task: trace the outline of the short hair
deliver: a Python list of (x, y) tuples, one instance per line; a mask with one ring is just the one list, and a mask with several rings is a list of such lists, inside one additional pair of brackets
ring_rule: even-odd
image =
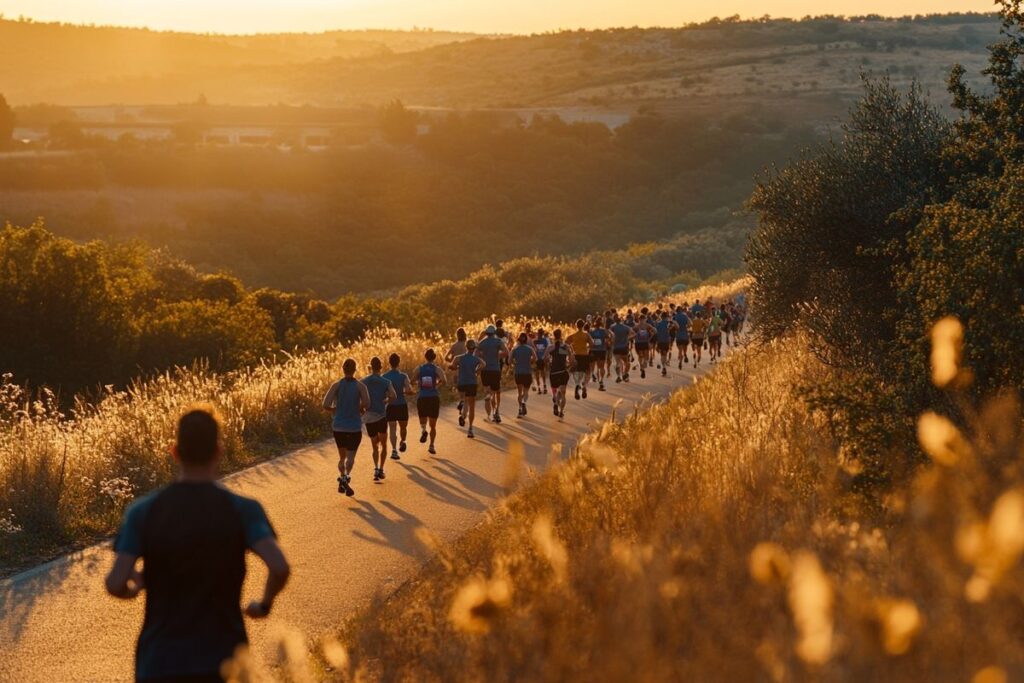
[(495, 323), (496, 327), (503, 327), (504, 322), (502, 319), (498, 319)]
[(343, 371), (346, 376), (351, 376), (355, 374), (357, 366), (356, 362), (353, 358), (349, 358), (344, 361), (343, 366)]
[(585, 323), (583, 319), (577, 319), (575, 325), (578, 329), (582, 329)]
[(177, 451), (180, 459), (184, 464), (201, 465), (212, 462), (218, 450), (221, 421), (215, 409), (209, 406), (197, 406), (187, 411), (179, 420), (177, 434)]
[(467, 337), (467, 334), (464, 328), (461, 327), (456, 330), (457, 341), (465, 341)]
[(434, 349), (430, 348), (425, 351), (425, 358), (428, 362), (432, 362), (435, 360), (436, 356)]
[(375, 371), (379, 371), (382, 367), (382, 362), (379, 357), (374, 356), (370, 362), (371, 369)]
[(553, 334), (556, 340), (561, 340), (562, 338), (562, 331), (560, 328), (554, 330)]
[(520, 344), (526, 344), (528, 341), (528, 335), (524, 332), (523, 332), (519, 334), (518, 340)]
[(400, 365), (401, 359), (398, 353), (392, 353), (389, 357), (389, 363), (392, 368), (396, 368)]

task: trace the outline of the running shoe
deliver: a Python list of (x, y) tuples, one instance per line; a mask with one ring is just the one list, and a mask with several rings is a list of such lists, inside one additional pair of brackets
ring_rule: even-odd
[(380, 468), (379, 469), (379, 476), (381, 480), (385, 479), (385, 472), (383, 467), (382, 467)]
[(467, 433), (467, 438), (473, 439), (475, 436), (473, 429), (470, 427)]
[(600, 382), (598, 387), (599, 391), (607, 391), (603, 382)]
[(343, 482), (344, 490), (345, 494), (350, 497), (354, 495), (354, 491), (350, 485), (350, 481), (351, 477), (346, 475)]
[(432, 455), (436, 455), (436, 450), (433, 444), (431, 444), (428, 448), (428, 453)]
[(499, 424), (501, 423), (501, 418), (497, 410), (493, 414), (493, 419), (494, 423)]
[(464, 401), (460, 400), (457, 405), (457, 411), (460, 412), (463, 410), (464, 406)]
[(465, 426), (466, 422), (466, 419), (464, 415), (460, 414), (458, 420), (460, 428), (461, 427)]
[(663, 368), (662, 369), (662, 376), (665, 377), (667, 376), (667, 369)]
[(527, 414), (527, 407), (525, 401), (522, 405), (522, 415), (525, 417)]
[(623, 377), (623, 381), (627, 383), (630, 381), (628, 372)]
[(579, 400), (581, 397), (580, 385), (576, 385), (574, 395), (575, 400)]
[(640, 372), (641, 379), (643, 379), (646, 377), (645, 368), (643, 367), (641, 367)]
[(553, 413), (556, 417), (559, 416), (559, 409), (558, 407), (557, 402), (553, 404)]
[(587, 393), (587, 389), (585, 385), (582, 389), (582, 397), (583, 399), (587, 399), (588, 394)]
[(337, 478), (338, 484), (338, 493), (346, 493), (344, 478), (340, 476)]
[(405, 452), (407, 448), (406, 442), (404, 440), (400, 442), (399, 449), (400, 452)]
[(617, 383), (621, 383), (623, 380), (621, 376), (617, 376), (615, 382)]
[(374, 473), (373, 478), (375, 482), (379, 482), (380, 480), (380, 472), (379, 468), (374, 468)]
[(426, 443), (428, 439), (428, 432), (425, 430), (421, 432), (420, 443)]
[(396, 460), (400, 460), (400, 458), (399, 454), (397, 450), (392, 450), (391, 457), (391, 459)]

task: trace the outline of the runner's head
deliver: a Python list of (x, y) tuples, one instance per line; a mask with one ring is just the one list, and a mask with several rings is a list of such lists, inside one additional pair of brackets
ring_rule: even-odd
[(603, 328), (603, 320), (599, 317), (595, 320), (594, 325), (594, 329), (599, 329)]
[(532, 332), (532, 323), (528, 322), (525, 325), (525, 330), (527, 333)]
[(538, 328), (537, 333), (537, 337), (539, 338), (543, 338), (547, 336), (547, 334), (543, 328)]
[(584, 320), (582, 319), (578, 319), (575, 324), (575, 325), (578, 330), (582, 330), (585, 324)]
[(488, 325), (486, 329), (485, 330), (485, 335), (489, 336), (493, 336), (495, 335), (497, 330), (496, 329), (495, 325)]
[(670, 317), (668, 311), (663, 310), (661, 314), (661, 318), (662, 320), (666, 320)]
[(355, 374), (357, 367), (356, 360), (349, 358), (344, 361), (343, 366), (343, 370), (345, 377), (351, 377)]
[(526, 332), (521, 332), (518, 338), (518, 340), (519, 344), (524, 345), (528, 343), (529, 339), (529, 338)]
[(498, 330), (502, 330), (504, 325), (504, 321), (502, 319), (498, 319), (497, 321), (496, 319), (495, 325)]
[(401, 359), (398, 353), (392, 353), (389, 357), (389, 364), (391, 368), (396, 369), (400, 366)]
[(467, 338), (466, 330), (461, 327), (456, 330), (457, 341), (464, 342)]
[(472, 339), (467, 339), (466, 345), (467, 351), (472, 352), (477, 348), (477, 344), (476, 340)]
[(377, 373), (381, 371), (382, 367), (382, 362), (380, 358), (375, 356), (371, 359), (370, 363), (370, 367), (372, 372)]
[(436, 358), (436, 354), (434, 349), (430, 348), (425, 351), (424, 357), (428, 363), (432, 363)]
[(559, 327), (559, 329), (555, 329), (553, 333), (553, 336), (556, 342), (560, 342), (562, 339), (562, 331)]
[(179, 418), (176, 444), (174, 448), (174, 452), (179, 461), (185, 465), (205, 465), (210, 463), (218, 457), (221, 451), (219, 439), (221, 424), (220, 418), (212, 407), (201, 406), (191, 409)]

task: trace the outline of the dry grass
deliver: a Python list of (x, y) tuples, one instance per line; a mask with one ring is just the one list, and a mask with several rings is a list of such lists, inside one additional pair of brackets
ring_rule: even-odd
[(438, 559), (395, 595), (379, 602), (345, 629), (338, 680), (425, 681), (595, 680), (610, 681), (998, 681), (1024, 674), (1024, 649), (1018, 636), (1024, 609), (1018, 597), (1024, 582), (1018, 559), (1024, 547), (1024, 473), (1021, 469), (1020, 415), (1015, 399), (999, 398), (962, 425), (924, 420), (921, 436), (936, 460), (906, 485), (873, 502), (852, 491), (819, 419), (798, 399), (798, 388), (825, 371), (799, 342), (790, 340), (736, 354), (694, 388), (677, 393), (667, 404), (634, 414), (621, 427), (610, 422), (583, 444), (576, 458), (550, 470), (491, 512), (481, 525), (451, 547), (439, 547)]

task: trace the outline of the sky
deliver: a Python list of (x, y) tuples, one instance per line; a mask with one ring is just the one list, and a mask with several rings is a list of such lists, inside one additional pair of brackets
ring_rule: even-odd
[(239, 33), (371, 28), (409, 29), (415, 27), (490, 33), (528, 33), (564, 29), (628, 26), (676, 26), (717, 16), (759, 17), (766, 14), (776, 17), (796, 17), (825, 14), (853, 15), (875, 13), (891, 16), (958, 11), (993, 11), (991, 0), (723, 0), (710, 1), (666, 0), (287, 0), (82, 0), (0, 0), (0, 11), (7, 19), (23, 16), (42, 21), (107, 24), (202, 32)]

